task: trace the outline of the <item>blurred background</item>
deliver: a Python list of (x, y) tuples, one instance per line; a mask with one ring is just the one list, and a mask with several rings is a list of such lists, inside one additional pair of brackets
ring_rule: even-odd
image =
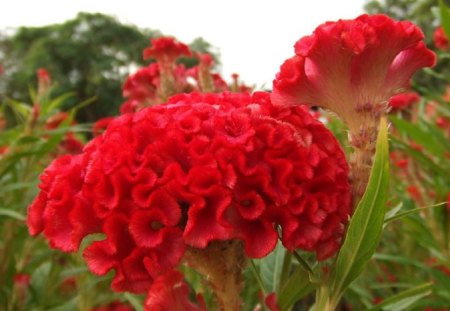
[(104, 2), (83, 0), (61, 2), (50, 0), (35, 1), (19, 0), (2, 7), (0, 14), (0, 61), (4, 72), (0, 85), (0, 94), (24, 101), (27, 97), (27, 84), (36, 79), (35, 73), (38, 68), (46, 68), (58, 84), (58, 90), (61, 94), (70, 91), (77, 92), (73, 102), (95, 97), (97, 103), (88, 111), (81, 111), (78, 118), (84, 121), (93, 121), (102, 116), (115, 114), (122, 100), (120, 87), (128, 75), (145, 63), (142, 58), (142, 49), (150, 44), (148, 39), (162, 35), (174, 36), (179, 40), (190, 45), (192, 50), (211, 53), (215, 57), (216, 68), (225, 80), (230, 81), (232, 73), (238, 73), (241, 79), (257, 89), (270, 89), (272, 81), (282, 61), (293, 54), (293, 45), (301, 37), (309, 34), (320, 24), (328, 20), (346, 19), (353, 18), (365, 12), (374, 13), (386, 13), (397, 19), (409, 19), (419, 24), (431, 40), (431, 33), (439, 22), (432, 8), (437, 2), (433, 0), (389, 0), (385, 1), (321, 0), (305, 2), (292, 0), (248, 2), (235, 0), (225, 1), (211, 1), (201, 0), (185, 1), (175, 0), (142, 2), (137, 0)]

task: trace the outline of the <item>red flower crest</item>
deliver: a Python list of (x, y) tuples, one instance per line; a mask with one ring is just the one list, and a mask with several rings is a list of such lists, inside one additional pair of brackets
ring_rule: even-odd
[(353, 20), (340, 20), (336, 22), (328, 22), (319, 26), (312, 35), (301, 38), (295, 45), (295, 56), (287, 60), (282, 66), (274, 81), (274, 90), (272, 98), (275, 104), (298, 104), (303, 103), (331, 109), (343, 118), (352, 131), (359, 129), (357, 112), (363, 110), (369, 110), (374, 113), (385, 108), (385, 102), (393, 95), (401, 91), (408, 86), (411, 76), (420, 68), (434, 65), (436, 58), (434, 53), (426, 48), (422, 40), (424, 36), (418, 27), (407, 21), (395, 21), (384, 15), (363, 15)]
[(306, 107), (273, 107), (268, 93), (242, 94), (204, 94), (192, 93), (172, 97), (167, 104), (150, 107), (132, 114), (126, 114), (112, 120), (105, 132), (87, 144), (80, 155), (59, 157), (41, 175), (40, 193), (29, 208), (27, 222), (32, 236), (43, 232), (52, 247), (68, 252), (77, 250), (83, 237), (92, 233), (103, 233), (106, 239), (94, 242), (85, 249), (84, 256), (91, 271), (102, 276), (113, 268), (116, 272), (112, 285), (113, 290), (142, 293), (148, 290), (156, 279), (172, 270), (179, 264), (187, 247), (204, 249), (210, 242), (236, 239), (243, 240), (246, 255), (253, 258), (263, 257), (273, 250), (279, 237), (279, 227), (283, 244), (290, 250), (297, 248), (315, 252), (319, 261), (332, 256), (339, 247), (345, 225), (351, 212), (351, 197), (348, 179), (348, 168), (343, 151), (330, 131), (311, 116)]

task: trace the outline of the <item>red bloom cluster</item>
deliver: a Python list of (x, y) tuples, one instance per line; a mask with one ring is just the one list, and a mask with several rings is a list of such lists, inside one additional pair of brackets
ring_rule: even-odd
[(441, 26), (440, 26), (436, 28), (434, 33), (433, 36), (435, 47), (442, 50), (447, 50), (450, 46), (449, 40), (447, 36), (444, 31), (443, 27)]
[(238, 84), (235, 78), (233, 84), (230, 88), (220, 74), (210, 71), (215, 59), (209, 54), (195, 53), (194, 57), (197, 58), (199, 65), (186, 69), (184, 65), (176, 63), (177, 59), (182, 56), (190, 56), (191, 52), (188, 46), (170, 37), (161, 37), (152, 40), (152, 46), (144, 50), (144, 59), (151, 58), (155, 58), (157, 62), (140, 69), (135, 73), (130, 75), (123, 86), (123, 96), (128, 100), (122, 105), (120, 110), (122, 114), (138, 111), (142, 108), (165, 102), (167, 98), (173, 95), (181, 93), (200, 92), (204, 93), (232, 91), (237, 92), (250, 92), (251, 88), (242, 83)]
[(415, 92), (408, 92), (406, 93), (399, 94), (392, 96), (389, 100), (389, 105), (392, 109), (397, 110), (403, 110), (420, 101), (420, 96)]
[(170, 61), (170, 62), (176, 59), (181, 56), (190, 56), (191, 52), (188, 46), (183, 43), (179, 42), (174, 38), (170, 37), (158, 37), (160, 38), (155, 38), (151, 40), (151, 46), (144, 49), (143, 54), (143, 58), (146, 59), (152, 58), (159, 59), (166, 59)]
[(273, 250), (279, 236), (279, 226), (283, 243), (290, 251), (297, 248), (316, 252), (319, 261), (332, 256), (338, 249), (345, 225), (351, 212), (351, 197), (348, 180), (348, 169), (343, 152), (332, 133), (310, 115), (306, 107), (273, 107), (268, 93), (242, 94), (204, 94), (193, 93), (174, 96), (168, 103), (147, 108), (133, 114), (125, 114), (111, 121), (106, 131), (86, 145), (82, 154), (62, 156), (54, 161), (41, 176), (40, 193), (29, 208), (27, 222), (32, 236), (43, 232), (52, 247), (68, 252), (78, 250), (81, 240), (90, 233), (103, 233), (106, 238), (88, 245), (83, 254), (91, 271), (102, 276), (112, 269), (117, 270), (112, 285), (113, 290), (141, 293), (149, 290), (155, 279), (173, 270), (183, 257), (186, 247), (205, 248), (211, 241), (237, 239), (244, 241), (246, 255), (254, 258), (263, 257)]
[(353, 20), (340, 20), (336, 22), (328, 22), (319, 26), (312, 35), (301, 38), (295, 45), (295, 56), (285, 61), (275, 79), (273, 99), (275, 104), (296, 104), (303, 103), (328, 108), (343, 118), (351, 130), (359, 130), (357, 111), (368, 110), (374, 112), (386, 107), (375, 107), (386, 101), (392, 96), (408, 86), (410, 77), (421, 67), (432, 66), (435, 62), (435, 55), (432, 51), (428, 50), (422, 40), (424, 36), (418, 27), (407, 21), (395, 21), (384, 15), (362, 15)]

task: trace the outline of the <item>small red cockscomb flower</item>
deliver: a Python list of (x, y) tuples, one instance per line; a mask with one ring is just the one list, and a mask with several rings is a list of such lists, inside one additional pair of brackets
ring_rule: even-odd
[(434, 43), (437, 49), (446, 50), (449, 48), (449, 40), (447, 36), (444, 31), (443, 27), (441, 26), (440, 26), (436, 28), (433, 35)]
[(342, 117), (352, 131), (358, 131), (361, 123), (368, 122), (359, 113), (366, 111), (372, 115), (386, 108), (386, 101), (393, 95), (400, 92), (409, 85), (410, 78), (418, 69), (435, 65), (435, 54), (425, 46), (423, 41), (424, 36), (418, 27), (407, 21), (395, 21), (384, 15), (378, 15), (362, 15), (352, 20), (340, 20), (336, 22), (327, 22), (319, 26), (312, 35), (301, 38), (295, 45), (295, 56), (285, 61), (274, 81), (273, 100), (275, 104), (305, 104), (314, 105), (330, 109)]
[(415, 92), (409, 92), (405, 93), (399, 94), (392, 96), (389, 100), (389, 107), (390, 107), (395, 110), (402, 110), (407, 108), (414, 104), (419, 102), (420, 100), (420, 96)]
[(68, 252), (77, 251), (82, 238), (91, 233), (104, 233), (105, 239), (86, 246), (83, 255), (91, 271), (102, 276), (112, 269), (116, 271), (112, 284), (114, 290), (141, 293), (148, 291), (156, 279), (174, 269), (179, 263), (187, 248), (205, 249), (212, 241), (238, 240), (243, 242), (246, 255), (253, 258), (263, 257), (273, 250), (281, 233), (281, 241), (289, 250), (298, 249), (315, 252), (319, 261), (328, 258), (338, 250), (351, 210), (351, 197), (348, 179), (348, 168), (343, 151), (330, 131), (310, 115), (307, 107), (273, 107), (268, 93), (242, 94), (205, 94), (191, 93), (172, 97), (168, 103), (147, 108), (132, 114), (125, 114), (112, 120), (105, 132), (88, 143), (79, 155), (66, 155), (55, 160), (41, 175), (40, 193), (29, 208), (27, 222), (32, 236), (43, 232), (52, 247)]
[(38, 88), (38, 98), (40, 98), (42, 96), (50, 89), (51, 85), (51, 78), (49, 72), (44, 68), (40, 68), (37, 70)]
[(31, 275), (23, 273), (15, 274), (13, 280), (15, 285), (26, 288), (30, 285)]
[(190, 56), (191, 52), (189, 48), (186, 44), (179, 42), (174, 38), (170, 37), (160, 37), (151, 40), (151, 46), (144, 49), (143, 54), (144, 59), (154, 58), (159, 60), (168, 60), (170, 63), (179, 57), (184, 56)]
[(94, 137), (101, 135), (114, 118), (115, 117), (110, 116), (109, 117), (105, 117), (100, 119), (95, 122), (92, 128), (92, 133)]
[(156, 279), (151, 288), (145, 302), (145, 311), (165, 311), (169, 310), (174, 311), (207, 311), (203, 297), (199, 295), (197, 296), (198, 304), (196, 304), (189, 299), (189, 289), (188, 284), (185, 283), (183, 279), (183, 274), (177, 271), (171, 271), (166, 274)]
[(125, 82), (123, 86), (123, 95), (125, 98), (134, 99), (143, 102), (147, 100), (153, 101), (152, 100), (156, 99), (157, 91), (160, 81), (160, 76), (159, 67), (157, 63), (153, 63), (145, 67), (140, 69), (135, 73), (129, 76)]

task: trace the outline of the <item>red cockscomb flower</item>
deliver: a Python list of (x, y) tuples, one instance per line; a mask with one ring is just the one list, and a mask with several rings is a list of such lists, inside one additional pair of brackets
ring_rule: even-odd
[(415, 92), (408, 92), (406, 93), (398, 94), (393, 96), (389, 99), (389, 103), (388, 103), (391, 108), (395, 110), (402, 110), (407, 108), (414, 104), (419, 102), (420, 100), (420, 96)]
[(37, 70), (38, 86), (38, 98), (40, 98), (44, 93), (48, 91), (51, 85), (51, 80), (49, 72), (44, 68), (40, 68)]
[(191, 51), (187, 45), (177, 41), (175, 38), (169, 37), (160, 37), (151, 40), (151, 46), (144, 49), (143, 54), (144, 59), (154, 58), (159, 60), (163, 60), (167, 59), (171, 62), (181, 56), (191, 56)]
[(440, 26), (436, 28), (433, 35), (434, 43), (437, 49), (446, 50), (449, 48), (449, 40), (447, 36), (444, 31), (443, 27), (441, 26)]
[(125, 98), (134, 99), (143, 102), (147, 100), (151, 101), (156, 99), (157, 91), (160, 81), (160, 76), (159, 67), (157, 63), (153, 63), (145, 67), (140, 69), (135, 73), (129, 76), (123, 86), (123, 95)]
[(287, 60), (282, 66), (274, 81), (273, 99), (275, 104), (296, 104), (303, 103), (327, 108), (337, 113), (346, 123), (352, 131), (358, 131), (362, 121), (360, 112), (364, 111), (375, 114), (387, 107), (385, 103), (392, 95), (400, 92), (408, 86), (411, 76), (420, 68), (434, 65), (436, 57), (434, 53), (426, 47), (422, 40), (424, 36), (418, 27), (407, 21), (395, 21), (384, 15), (363, 15), (353, 20), (342, 20), (324, 23), (317, 28), (312, 35), (301, 38), (295, 45), (295, 56)]
[(268, 93), (242, 94), (204, 94), (193, 93), (173, 96), (167, 104), (150, 107), (132, 114), (125, 114), (113, 120), (104, 133), (87, 144), (81, 154), (57, 158), (41, 175), (40, 194), (29, 207), (27, 223), (32, 236), (43, 232), (52, 247), (67, 251), (77, 251), (82, 238), (91, 233), (103, 233), (106, 239), (94, 242), (85, 249), (84, 257), (93, 272), (102, 276), (112, 269), (116, 271), (112, 286), (115, 291), (131, 291), (141, 293), (148, 290), (156, 279), (178, 265), (187, 247), (205, 249), (210, 242), (237, 239), (243, 241), (246, 255), (253, 258), (263, 257), (273, 250), (278, 240), (280, 226), (282, 243), (290, 250), (297, 248), (315, 252), (319, 261), (332, 256), (338, 249), (351, 209), (351, 198), (348, 180), (348, 168), (343, 151), (330, 131), (311, 116), (306, 107), (273, 107)]
[(92, 128), (92, 132), (94, 136), (95, 137), (101, 135), (107, 127), (109, 123), (111, 123), (112, 120), (114, 120), (114, 117), (105, 117), (100, 119), (95, 122)]
[(174, 311), (207, 311), (203, 298), (199, 294), (197, 298), (200, 304), (196, 304), (189, 299), (189, 288), (183, 279), (183, 274), (177, 271), (172, 271), (156, 279), (150, 290), (145, 302), (144, 311), (165, 311), (169, 310)]

